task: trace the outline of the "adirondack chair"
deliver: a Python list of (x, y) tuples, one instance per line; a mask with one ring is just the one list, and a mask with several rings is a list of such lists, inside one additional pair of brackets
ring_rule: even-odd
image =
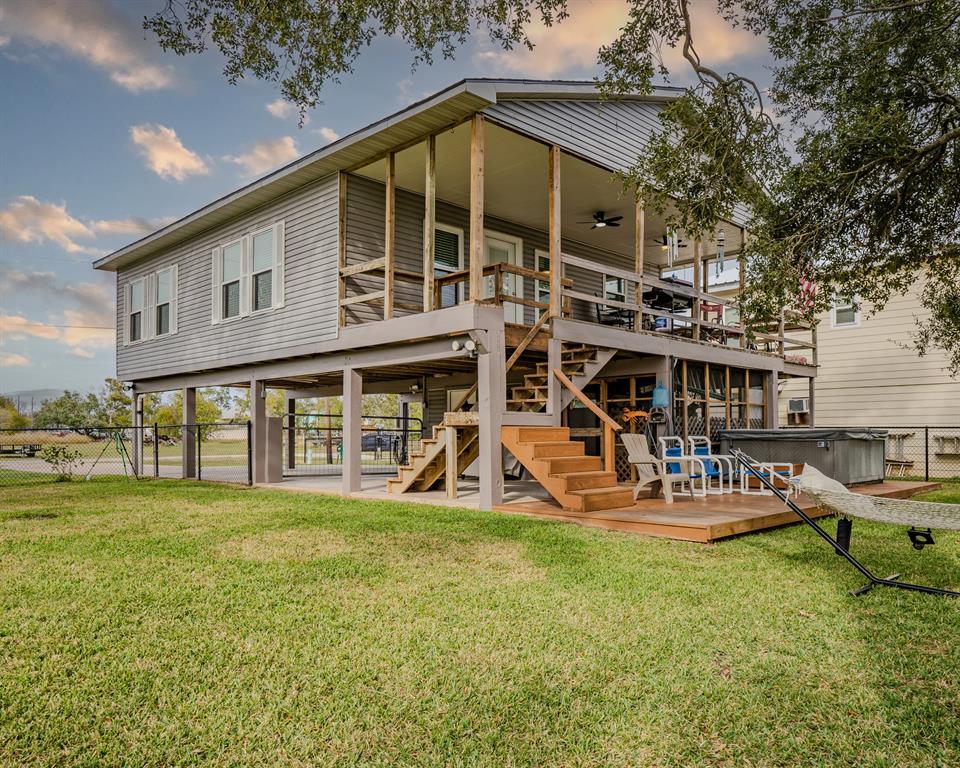
[(649, 484), (651, 491), (651, 498), (656, 498), (662, 488), (667, 503), (673, 504), (673, 484), (679, 484), (682, 490), (686, 487), (692, 498), (694, 494), (693, 476), (703, 477), (702, 462), (689, 456), (679, 460), (675, 463), (698, 464), (702, 467), (699, 473), (689, 471), (685, 473), (668, 471), (667, 463), (651, 454), (645, 435), (620, 432), (620, 437), (628, 453), (628, 460), (636, 469), (638, 476), (638, 482), (633, 491), (634, 501), (638, 498), (641, 490)]

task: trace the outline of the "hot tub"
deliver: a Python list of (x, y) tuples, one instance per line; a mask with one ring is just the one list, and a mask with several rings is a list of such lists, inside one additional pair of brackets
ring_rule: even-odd
[(845, 485), (882, 482), (885, 474), (885, 445), (887, 430), (835, 427), (831, 428), (813, 428), (750, 430), (722, 430), (718, 432), (722, 453), (728, 453), (734, 448), (741, 450), (758, 461), (772, 461), (799, 464), (810, 464)]

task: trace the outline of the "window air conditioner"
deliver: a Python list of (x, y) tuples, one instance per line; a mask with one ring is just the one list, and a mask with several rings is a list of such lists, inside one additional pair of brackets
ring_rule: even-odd
[(788, 400), (788, 413), (809, 413), (809, 398), (792, 398)]

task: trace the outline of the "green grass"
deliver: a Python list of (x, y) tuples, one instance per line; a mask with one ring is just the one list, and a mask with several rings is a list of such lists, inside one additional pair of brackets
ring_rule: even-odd
[[(944, 766), (960, 764), (960, 602), (888, 590), (854, 599), (846, 593), (861, 580), (805, 528), (793, 527), (706, 546), (611, 533), (517, 516), (190, 483), (97, 481), (0, 488), (0, 763), (13, 766), (322, 765), (602, 766)], [(879, 571), (960, 588), (960, 534), (941, 533), (936, 546), (916, 554), (899, 528), (856, 523), (854, 549)], [(960, 500), (960, 486), (940, 496)]]

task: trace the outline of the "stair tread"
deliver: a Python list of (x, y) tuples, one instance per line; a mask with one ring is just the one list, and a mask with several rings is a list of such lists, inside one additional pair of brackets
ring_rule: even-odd
[(597, 488), (580, 489), (567, 491), (567, 493), (584, 496), (605, 495), (615, 493), (632, 493), (631, 489), (625, 486), (616, 485)]

